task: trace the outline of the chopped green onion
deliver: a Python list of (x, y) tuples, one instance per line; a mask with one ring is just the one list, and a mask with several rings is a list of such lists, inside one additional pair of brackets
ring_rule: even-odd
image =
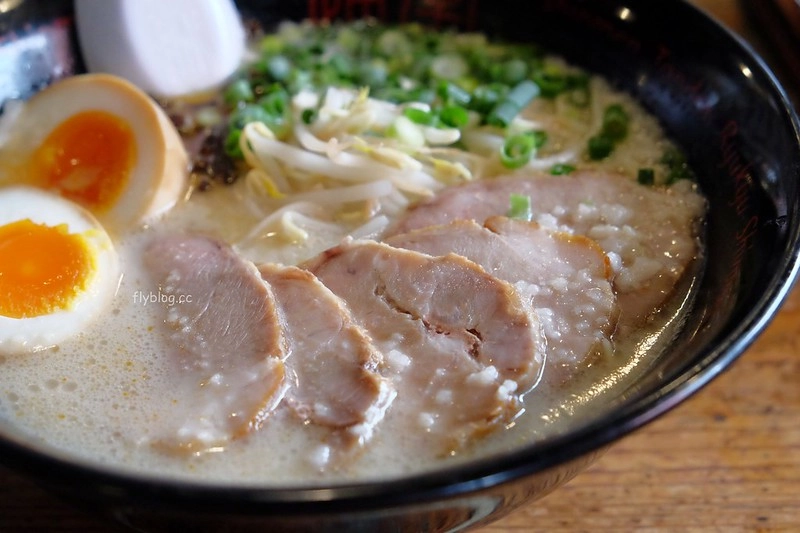
[(588, 147), (589, 157), (594, 160), (600, 160), (609, 156), (612, 152), (614, 148), (614, 140), (601, 134), (599, 134), (592, 137), (588, 140)]
[(532, 79), (540, 89), (543, 97), (552, 98), (563, 92), (568, 87), (567, 79), (563, 74), (545, 71), (540, 71), (532, 74)]
[(427, 55), (418, 53), (413, 59), (413, 64), (406, 70), (404, 72), (407, 76), (417, 81), (425, 83), (430, 81), (430, 68), (431, 58)]
[(279, 82), (283, 82), (287, 80), (291, 74), (292, 68), (291, 60), (282, 55), (275, 55), (267, 60), (264, 66), (265, 71), (273, 81)]
[(683, 153), (676, 148), (669, 148), (664, 153), (660, 161), (667, 166), (668, 171), (666, 179), (666, 183), (670, 185), (682, 179), (694, 180), (694, 175), (688, 165)]
[(307, 50), (308, 54), (313, 55), (321, 55), (325, 51), (325, 47), (323, 43), (324, 37), (320, 37), (320, 41), (312, 43), (308, 46)]
[(486, 122), (491, 125), (506, 128), (516, 116), (540, 93), (539, 88), (535, 83), (529, 80), (524, 80), (515, 86), (492, 110), (487, 117)]
[(465, 60), (460, 55), (448, 53), (434, 58), (431, 62), (430, 67), (430, 73), (435, 79), (454, 80), (462, 77), (469, 71), (469, 66)]
[(332, 68), (339, 77), (346, 79), (352, 78), (355, 70), (349, 57), (343, 54), (333, 54), (328, 61), (328, 65)]
[(388, 76), (388, 72), (386, 64), (381, 60), (373, 60), (362, 65), (360, 69), (358, 78), (360, 83), (366, 86), (375, 88), (384, 86), (386, 84)]
[(240, 146), (240, 138), (242, 133), (242, 129), (230, 129), (224, 142), (224, 152), (230, 157), (236, 159), (242, 159), (244, 156)]
[(441, 109), (439, 116), (440, 121), (446, 126), (456, 128), (462, 128), (467, 124), (469, 117), (467, 110), (460, 106), (454, 105), (450, 105)]
[(456, 80), (457, 85), (466, 91), (468, 95), (479, 85), (479, 81), (475, 76), (469, 75)]
[(304, 124), (309, 125), (313, 123), (316, 119), (318, 113), (316, 109), (312, 108), (307, 108), (302, 111), (301, 115), (301, 119)]
[(280, 52), (284, 46), (284, 42), (282, 38), (277, 35), (267, 35), (261, 40), (260, 45), (261, 52), (265, 54), (272, 54)]
[(437, 94), (445, 104), (468, 105), (471, 98), (470, 93), (465, 90), (454, 83), (446, 81), (441, 81), (437, 87)]
[(526, 62), (521, 59), (515, 58), (509, 60), (502, 64), (501, 71), (500, 81), (510, 84), (517, 84), (524, 80), (528, 74), (528, 66)]
[(361, 38), (358, 32), (352, 28), (344, 27), (338, 32), (336, 39), (337, 44), (350, 53), (354, 53), (358, 48)]
[(383, 32), (377, 40), (377, 49), (379, 53), (386, 57), (390, 57), (408, 53), (411, 49), (412, 45), (405, 33), (400, 30), (389, 29)]
[(508, 88), (500, 84), (491, 84), (489, 85), (480, 85), (475, 88), (472, 93), (469, 104), (469, 108), (483, 115), (488, 114), (508, 92)]
[(258, 105), (273, 117), (281, 117), (285, 115), (289, 112), (289, 94), (282, 88), (278, 87), (267, 94), (258, 100)]
[(314, 67), (315, 59), (308, 49), (298, 49), (292, 51), (291, 58), (295, 66), (299, 69), (304, 70)]
[(416, 124), (427, 125), (432, 125), (435, 121), (435, 116), (431, 112), (415, 107), (406, 107), (402, 112), (402, 114)]
[(557, 163), (551, 167), (550, 172), (551, 175), (566, 175), (572, 173), (576, 168), (572, 165), (564, 163)]
[(529, 132), (514, 135), (506, 139), (500, 153), (501, 163), (507, 168), (514, 169), (519, 168), (527, 164), (535, 152), (536, 148), (536, 138)]
[(502, 83), (502, 64), (492, 61), (485, 65), (484, 66), (484, 74), (492, 81), (498, 83)]
[[(309, 125), (317, 121), (319, 110), (314, 106), (293, 113), (291, 97), (304, 89), (322, 95), (328, 87), (368, 88), (370, 98), (407, 105), (385, 133), (403, 140), (408, 145), (421, 146), (429, 142), (425, 136), (451, 132), (432, 132), (429, 127), (459, 130), (471, 125), (473, 116), (478, 115), (479, 124), (505, 129), (507, 137), (500, 149), (500, 159), (507, 168), (523, 168), (548, 139), (542, 130), (516, 134), (519, 114), (537, 97), (563, 95), (566, 102), (577, 107), (590, 105), (589, 75), (550, 62), (542, 50), (535, 47), (498, 42), (490, 44), (485, 35), (429, 32), (421, 24), (400, 24), (391, 26), (362, 22), (350, 24), (333, 23), (319, 26), (296, 24), (283, 25), (275, 35), (265, 37), (260, 44), (260, 59), (240, 78), (230, 84), (224, 93), (228, 117), (228, 149), (240, 156), (236, 139), (248, 122), (259, 121), (267, 125), (279, 139), (291, 134), (292, 119)], [(601, 126), (589, 143), (589, 157), (601, 159), (609, 155), (619, 141), (628, 135), (630, 118), (622, 107), (617, 104), (606, 109)], [(665, 162), (655, 170), (668, 181), (691, 175), (684, 162), (666, 162), (670, 155), (665, 153)], [(550, 167), (552, 174), (565, 174), (575, 170), (571, 165), (561, 164)], [(420, 102), (429, 105), (431, 110), (421, 109)], [(384, 134), (370, 129), (366, 134)]]
[(494, 64), (491, 59), (485, 54), (485, 48), (478, 46), (471, 48), (466, 48), (464, 51), (464, 55), (473, 73), (484, 79), (489, 71), (490, 67)]
[(223, 94), (223, 98), (226, 104), (232, 107), (236, 106), (243, 102), (252, 102), (255, 98), (255, 96), (248, 80), (244, 79), (237, 79), (227, 86)]
[(263, 123), (279, 138), (285, 138), (289, 131), (290, 122), (289, 124), (288, 107), (286, 113), (280, 114), (273, 114), (260, 105), (252, 104), (246, 104), (235, 111), (229, 118), (229, 126), (233, 129), (243, 129), (248, 123), (257, 122)]
[(637, 179), (638, 183), (645, 185), (653, 185), (655, 181), (655, 171), (651, 168), (641, 168), (638, 170)]
[(270, 120), (271, 116), (265, 109), (258, 105), (252, 104), (247, 104), (240, 107), (233, 112), (228, 119), (230, 127), (236, 129), (243, 129), (246, 124), (253, 122), (262, 122), (266, 123)]
[(686, 161), (682, 154), (677, 148), (670, 147), (665, 150), (660, 160), (660, 162), (670, 167), (682, 165)]
[(548, 138), (547, 132), (542, 130), (536, 130), (526, 133), (533, 138), (534, 144), (535, 149), (541, 148), (546, 142)]
[(291, 93), (296, 94), (304, 89), (313, 87), (313, 80), (310, 72), (298, 68), (293, 70), (287, 83), (287, 87)]
[(588, 75), (581, 73), (581, 74), (571, 76), (569, 85), (570, 89), (567, 95), (567, 101), (576, 107), (583, 108), (587, 107), (589, 104), (591, 99), (591, 95), (589, 83), (590, 79)]
[(424, 87), (420, 87), (411, 91), (408, 95), (410, 99), (409, 101), (421, 102), (424, 103), (431, 104), (435, 101), (436, 95), (434, 91), (430, 89)]
[(425, 87), (421, 87), (410, 90), (411, 91), (398, 87), (383, 87), (373, 92), (371, 90), (370, 94), (379, 99), (399, 104), (413, 102), (432, 104), (436, 98), (435, 92)]
[(421, 42), (424, 49), (431, 53), (435, 53), (439, 51), (441, 43), (446, 37), (444, 34), (440, 34), (436, 32), (426, 32), (419, 36)]
[(509, 200), (509, 209), (506, 217), (528, 221), (532, 220), (533, 215), (530, 196), (512, 193)]
[(610, 104), (604, 112), (601, 132), (605, 136), (617, 142), (623, 139), (627, 136), (629, 123), (629, 117), (621, 104)]
[(604, 112), (602, 124), (600, 132), (596, 135), (590, 138), (588, 142), (588, 150), (590, 158), (594, 160), (599, 160), (608, 157), (613, 151), (617, 143), (621, 141), (627, 136), (629, 124), (629, 116), (620, 104), (610, 104)]

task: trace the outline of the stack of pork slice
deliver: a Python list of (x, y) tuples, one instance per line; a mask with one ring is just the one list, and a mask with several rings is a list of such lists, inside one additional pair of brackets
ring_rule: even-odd
[[(613, 357), (614, 338), (638, 328), (660, 309), (699, 252), (697, 227), (705, 211), (704, 199), (687, 182), (668, 187), (644, 186), (624, 177), (596, 171), (579, 171), (567, 176), (540, 175), (496, 178), (451, 187), (411, 208), (378, 240), (347, 240), (300, 265), (253, 264), (240, 257), (227, 245), (197, 234), (160, 237), (148, 248), (145, 259), (154, 281), (164, 292), (203, 294), (191, 303), (165, 311), (176, 362), (176, 387), (190, 400), (170, 411), (164, 431), (154, 442), (167, 449), (197, 452), (219, 447), (267, 424), (274, 410), (286, 409), (305, 424), (329, 428), (332, 457), (345, 456), (364, 447), (390, 425), (409, 453), (446, 455), (460, 451), (471, 442), (510, 423), (520, 411), (524, 394), (534, 394), (540, 379), (566, 381), (598, 358)], [(507, 218), (511, 194), (530, 197), (532, 220)]]

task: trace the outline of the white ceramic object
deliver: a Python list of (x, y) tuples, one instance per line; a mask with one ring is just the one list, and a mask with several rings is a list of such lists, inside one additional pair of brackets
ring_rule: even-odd
[(89, 71), (111, 73), (127, 79), (156, 97), (176, 97), (200, 94), (212, 90), (228, 80), (240, 65), (244, 56), (246, 35), (238, 12), (232, 0), (75, 0), (76, 23), (82, 54)]

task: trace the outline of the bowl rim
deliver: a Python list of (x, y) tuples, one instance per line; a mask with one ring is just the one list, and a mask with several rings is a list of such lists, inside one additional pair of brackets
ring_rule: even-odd
[[(29, 474), (43, 481), (55, 478), (74, 478), (88, 486), (95, 486), (109, 499), (123, 501), (133, 497), (138, 503), (193, 508), (202, 505), (215, 510), (254, 510), (281, 515), (367, 510), (418, 504), (474, 493), (557, 467), (591, 453), (601, 451), (612, 442), (642, 427), (676, 407), (725, 371), (738, 359), (772, 321), (800, 277), (800, 212), (794, 211), (779, 266), (770, 276), (766, 288), (736, 327), (726, 333), (714, 347), (703, 349), (694, 364), (680, 371), (670, 381), (611, 412), (563, 434), (498, 455), (480, 458), (419, 473), (383, 480), (376, 479), (322, 485), (266, 486), (162, 478), (99, 466), (82, 459), (51, 454), (0, 435), (0, 453), (6, 456), (5, 464), (20, 472)], [(800, 158), (800, 119), (786, 90), (766, 62), (748, 42), (698, 7), (685, 0), (680, 0), (669, 8), (685, 10), (681, 15), (700, 17), (760, 70), (780, 105), (786, 124), (793, 132), (798, 162)], [(799, 163), (795, 171), (800, 179)]]

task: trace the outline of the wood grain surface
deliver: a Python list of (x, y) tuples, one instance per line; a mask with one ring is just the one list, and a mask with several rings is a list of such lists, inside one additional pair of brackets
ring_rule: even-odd
[[(800, 531), (800, 288), (795, 289), (777, 317), (753, 346), (726, 372), (699, 393), (663, 417), (620, 441), (584, 473), (542, 500), (527, 505), (478, 533), (503, 533), (567, 531), (715, 531), (723, 532)], [(118, 530), (62, 503), (23, 478), (0, 466), (0, 532), (68, 532), (105, 533)], [(736, 0), (695, 0), (696, 4), (752, 41), (758, 50), (763, 47)]]

